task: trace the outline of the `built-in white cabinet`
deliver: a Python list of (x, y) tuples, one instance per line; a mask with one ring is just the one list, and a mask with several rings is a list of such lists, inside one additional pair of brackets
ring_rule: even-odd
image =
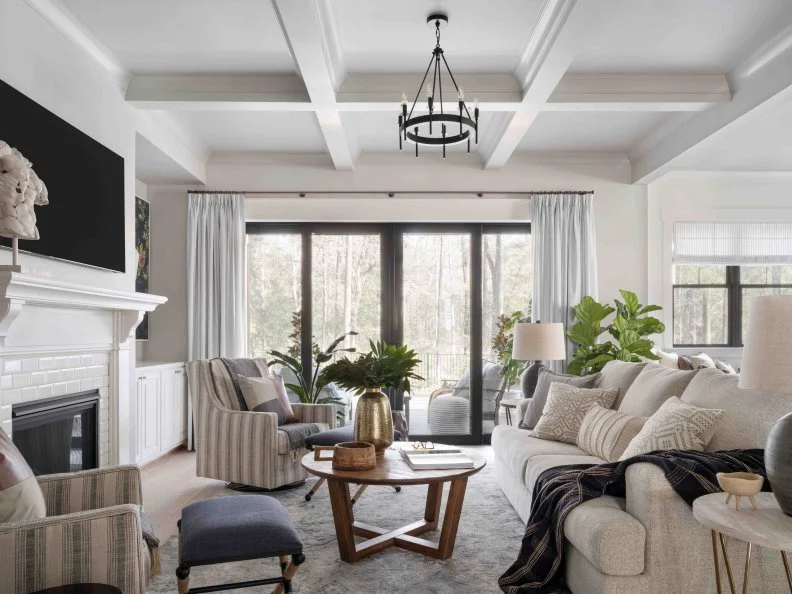
[(137, 458), (139, 463), (148, 462), (182, 445), (187, 438), (187, 389), (185, 368), (183, 363), (170, 363), (168, 364), (143, 364), (137, 368)]

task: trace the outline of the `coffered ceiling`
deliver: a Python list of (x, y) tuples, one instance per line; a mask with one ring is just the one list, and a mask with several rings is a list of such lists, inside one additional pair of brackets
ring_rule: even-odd
[[(647, 182), (675, 168), (689, 168), (704, 162), (711, 168), (757, 168), (757, 159), (747, 143), (761, 145), (761, 155), (772, 156), (772, 166), (792, 168), (792, 154), (777, 123), (789, 120), (792, 78), (792, 3), (787, 0), (300, 0), (26, 0), (84, 48), (120, 82), (127, 101), (150, 118), (166, 118), (201, 155), (239, 152), (328, 153), (336, 169), (353, 169), (360, 152), (398, 152), (396, 121), (401, 92), (414, 96), (434, 46), (434, 32), (423, 22), (430, 11), (448, 11), (450, 24), (442, 33), (442, 46), (467, 99), (479, 98), (482, 113), (480, 141), (470, 158), (473, 167), (502, 168), (515, 151), (621, 153), (630, 156), (635, 182)], [(150, 147), (143, 148), (141, 161), (150, 161)]]

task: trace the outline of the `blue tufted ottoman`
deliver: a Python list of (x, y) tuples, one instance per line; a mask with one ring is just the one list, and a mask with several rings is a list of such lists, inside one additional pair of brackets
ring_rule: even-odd
[[(178, 523), (179, 531), (179, 565), (176, 571), (179, 594), (207, 592), (272, 584), (277, 584), (274, 592), (291, 592), (291, 580), (304, 559), (302, 544), (285, 509), (280, 502), (271, 497), (263, 495), (221, 497), (195, 502), (182, 509), (182, 516)], [(279, 557), (282, 576), (242, 582), (189, 588), (190, 567), (264, 558)]]

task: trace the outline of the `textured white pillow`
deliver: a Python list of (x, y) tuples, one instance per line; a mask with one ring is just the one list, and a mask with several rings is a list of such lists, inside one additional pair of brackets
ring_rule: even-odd
[(598, 405), (593, 405), (589, 410), (583, 420), (577, 438), (577, 445), (588, 454), (601, 458), (609, 462), (616, 462), (630, 443), (641, 430), (647, 419), (604, 408)]
[(659, 450), (686, 450), (703, 451), (713, 434), (711, 430), (724, 414), (725, 410), (700, 408), (686, 403), (674, 396), (670, 398), (648, 419), (639, 433), (630, 443), (619, 459), (623, 460), (637, 455)]
[(611, 408), (619, 393), (618, 389), (609, 390), (580, 388), (567, 384), (556, 382), (551, 384), (547, 400), (541, 418), (534, 429), (534, 436), (541, 439), (577, 444), (577, 437), (584, 418), (592, 406), (598, 405), (604, 408)]

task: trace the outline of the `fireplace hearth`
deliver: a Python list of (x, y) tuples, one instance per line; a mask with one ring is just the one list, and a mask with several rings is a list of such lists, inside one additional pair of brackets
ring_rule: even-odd
[(98, 467), (98, 408), (100, 395), (98, 389), (14, 405), (12, 409), (12, 440), (36, 475), (81, 471)]

